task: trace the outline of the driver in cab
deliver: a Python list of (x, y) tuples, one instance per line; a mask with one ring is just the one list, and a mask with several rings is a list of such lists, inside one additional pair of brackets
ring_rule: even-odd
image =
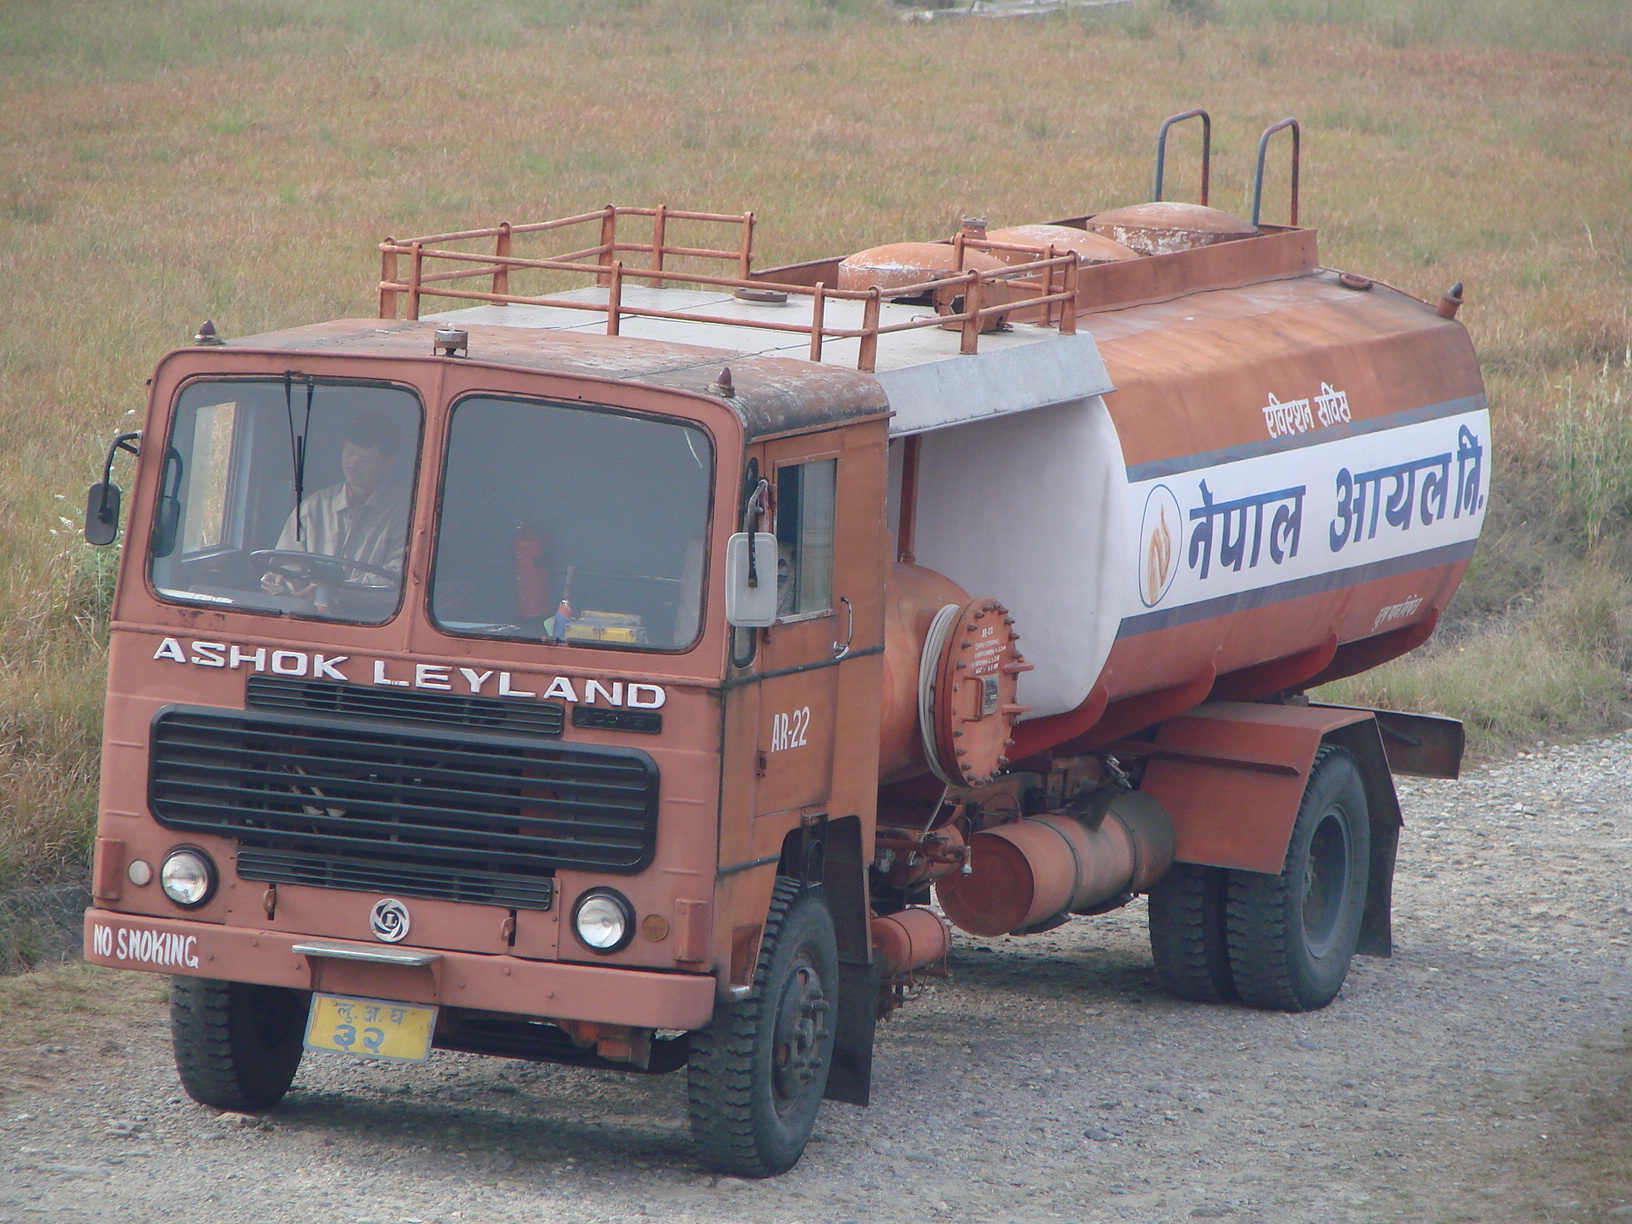
[[(394, 425), (380, 415), (366, 415), (351, 423), (340, 456), (343, 480), (304, 499), (285, 524), (276, 546), (280, 552), (304, 552), (323, 557), (356, 562), (365, 567), (346, 570), (346, 586), (394, 588), (400, 580), (408, 512), (407, 489), (395, 470), (400, 437)], [(299, 563), (264, 574), (261, 585), (266, 592), (322, 601), (318, 582), (310, 575), (299, 573)]]

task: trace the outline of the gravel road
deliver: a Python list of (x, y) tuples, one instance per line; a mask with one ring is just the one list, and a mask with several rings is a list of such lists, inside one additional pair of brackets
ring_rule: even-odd
[(409, 1070), (309, 1054), (289, 1098), (265, 1120), (215, 1114), (183, 1098), (170, 1063), (162, 984), (143, 975), (99, 975), (104, 1006), (70, 1014), (42, 1043), (38, 1018), (0, 1017), (0, 1223), (102, 1221), (300, 1222), (805, 1221), (1162, 1222), (1195, 1218), (1299, 1224), (1384, 1220), (1609, 1221), (1632, 1217), (1632, 1056), (1628, 1049), (1632, 735), (1522, 755), (1452, 782), (1400, 780), (1407, 822), (1396, 883), (1396, 956), (1357, 961), (1342, 995), (1324, 1011), (1296, 1016), (1178, 1003), (1156, 989), (1139, 906), (1027, 939), (957, 940), (954, 983), (938, 987), (881, 1027), (873, 1107), (825, 1106), (806, 1158), (789, 1175), (759, 1184), (705, 1176), (689, 1159), (682, 1077), (642, 1079), (445, 1054)]

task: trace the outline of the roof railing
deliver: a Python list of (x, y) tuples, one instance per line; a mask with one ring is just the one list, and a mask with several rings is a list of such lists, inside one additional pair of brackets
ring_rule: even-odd
[[(752, 277), (753, 213), (735, 215), (610, 206), (594, 212), (541, 223), (499, 226), (380, 243), (379, 317), (419, 319), (423, 298), (548, 307), (606, 314), (606, 334), (619, 335), (622, 321), (632, 317), (675, 320), (809, 335), (809, 359), (820, 362), (826, 340), (859, 339), (858, 368), (869, 373), (876, 368), (878, 336), (932, 326), (961, 331), (960, 352), (977, 352), (979, 335), (1017, 318), (1072, 334), (1078, 312), (1078, 262), (1074, 253), (1056, 254), (1055, 248), (998, 243), (959, 236), (951, 243), (960, 253), (967, 248), (1027, 256), (1026, 262), (994, 270), (953, 272), (919, 284), (881, 289), (846, 290), (823, 284), (786, 284)], [(687, 286), (747, 291), (763, 300), (768, 293), (812, 299), (809, 323), (726, 316), (626, 302), (622, 291), (631, 278), (650, 287)], [(598, 243), (540, 259), (515, 254), (515, 238), (599, 223)], [(587, 301), (554, 293), (525, 294), (512, 291), (512, 273), (564, 274), (607, 289), (605, 301)], [(736, 247), (670, 244), (670, 222), (731, 226), (736, 229)], [(885, 325), (880, 319), (884, 300), (926, 299), (934, 304), (935, 313)], [(828, 321), (827, 305), (836, 300), (863, 303), (860, 327), (839, 326)], [(619, 218), (650, 218), (650, 240), (634, 241), (619, 233)], [(460, 249), (449, 244), (492, 242), (490, 250)], [(488, 279), (485, 290), (456, 283)], [(724, 263), (726, 275), (697, 270)], [(634, 267), (621, 256), (636, 256)]]

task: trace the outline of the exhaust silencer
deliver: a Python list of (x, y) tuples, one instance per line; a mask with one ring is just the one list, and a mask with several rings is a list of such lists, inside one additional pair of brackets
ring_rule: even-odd
[(970, 873), (952, 875), (937, 884), (939, 900), (948, 917), (958, 928), (981, 937), (1023, 932), (1053, 925), (1069, 913), (1087, 911), (1124, 895), (1145, 891), (1166, 873), (1174, 858), (1175, 834), (1169, 815), (1157, 801), (1136, 790), (1117, 795), (1096, 825), (1064, 812), (1046, 813), (975, 834), (969, 841), (972, 857)]

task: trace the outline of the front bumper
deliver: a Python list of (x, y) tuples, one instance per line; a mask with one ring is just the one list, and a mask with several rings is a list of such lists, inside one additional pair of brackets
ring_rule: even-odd
[(578, 1020), (642, 1028), (688, 1030), (704, 1027), (714, 1013), (716, 990), (713, 976), (530, 960), (516, 957), (364, 943), (174, 919), (160, 919), (91, 908), (85, 914), (85, 958), (89, 962), (110, 967), (256, 983), (421, 1004), (456, 1007), (558, 1020)]

